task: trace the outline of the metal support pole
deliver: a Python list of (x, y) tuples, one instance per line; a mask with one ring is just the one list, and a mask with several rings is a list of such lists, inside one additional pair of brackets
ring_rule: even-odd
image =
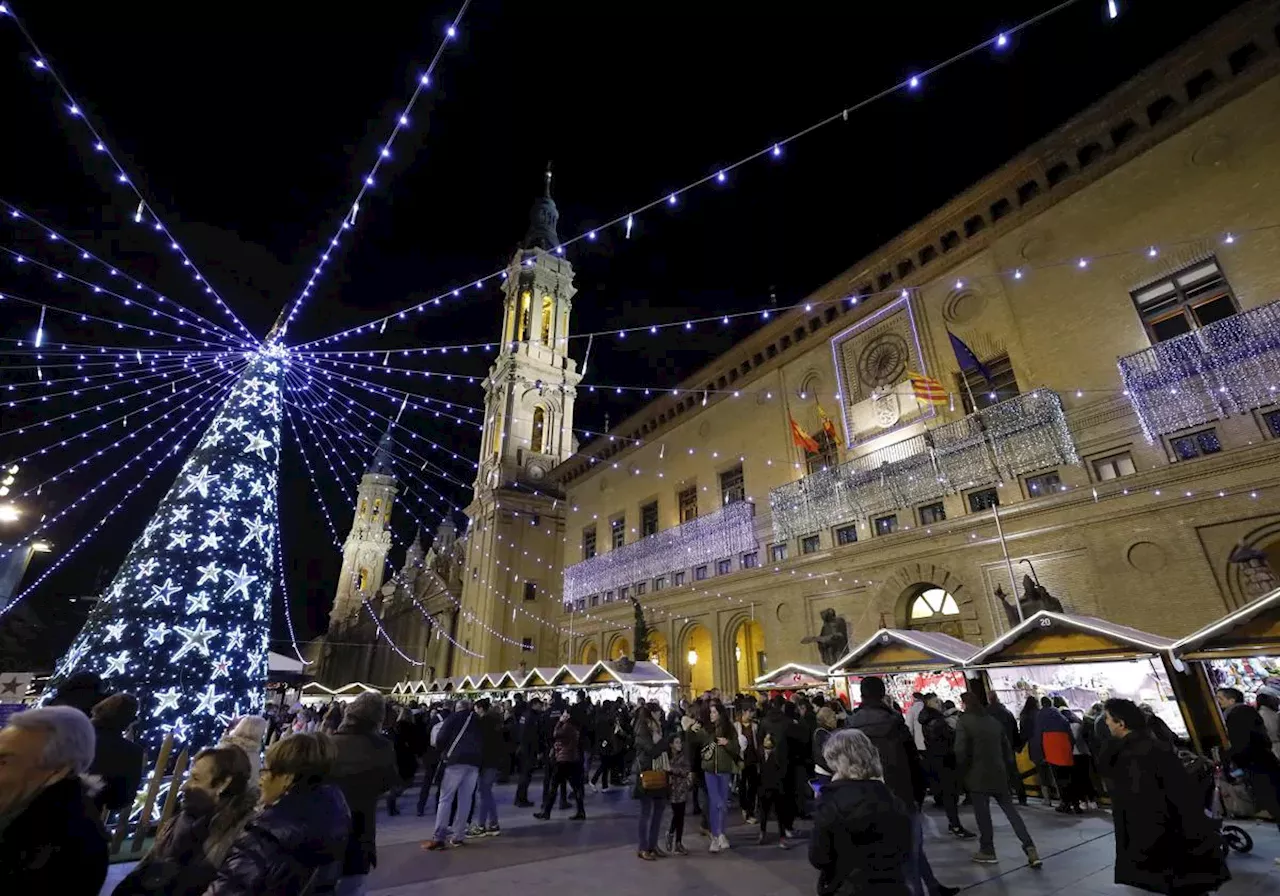
[(993, 504), (992, 510), (1005, 563), (1011, 582), (1011, 594), (1018, 617), (1020, 623), (1025, 622), (1016, 589), (1016, 580), (1013, 565), (1008, 550), (998, 509), (999, 504)]

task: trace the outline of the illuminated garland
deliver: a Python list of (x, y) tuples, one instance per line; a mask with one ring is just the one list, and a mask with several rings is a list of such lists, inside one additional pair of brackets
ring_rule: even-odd
[(781, 541), (814, 534), (833, 525), (905, 507), (966, 489), (998, 483), (1025, 473), (1079, 462), (1058, 394), (1043, 389), (1003, 401), (952, 423), (775, 488), (769, 492), (774, 537)]
[(602, 593), (643, 582), (650, 582), (656, 577), (710, 563), (756, 549), (758, 545), (754, 530), (754, 503), (741, 501), (725, 505), (719, 510), (565, 568), (563, 598), (566, 607), (575, 607), (589, 595)]

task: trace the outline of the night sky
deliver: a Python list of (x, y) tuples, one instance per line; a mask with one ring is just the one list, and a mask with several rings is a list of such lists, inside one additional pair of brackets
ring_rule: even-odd
[[(315, 338), (466, 284), (505, 265), (522, 233), (547, 160), (553, 160), (561, 237), (568, 238), (721, 168), (1055, 4), (1044, 2), (797, 4), (752, 14), (740, 3), (475, 2), (362, 209), (354, 235), (291, 330), (291, 342)], [(376, 3), (335, 8), (300, 3), (126, 4), (17, 0), (10, 3), (196, 262), (259, 337), (298, 291), (457, 9), (457, 3)], [(794, 303), (1238, 3), (1128, 2), (1119, 21), (1104, 22), (1102, 0), (1081, 0), (1017, 37), (1004, 52), (982, 52), (927, 80), (917, 94), (889, 98), (732, 173), (726, 186), (709, 185), (637, 218), (630, 241), (618, 227), (568, 254), (577, 271), (574, 330), (601, 330)], [(203, 315), (226, 322), (150, 232), (133, 224), (134, 200), (117, 185), (13, 28), (0, 17), (0, 89), (4, 126), (0, 194)], [(291, 444), (282, 460), (285, 552), (295, 617), (304, 637), (323, 629), (339, 561), (322, 517)], [(669, 387), (747, 332), (710, 325), (661, 339), (595, 340), (588, 381)], [(176, 471), (174, 462), (31, 597), (39, 607), (90, 591), (103, 570), (112, 573)], [(499, 328), (499, 291), (472, 289), (403, 325), (330, 347), (384, 349), (493, 339)], [(0, 259), (0, 291), (145, 323), (146, 317), (14, 268)], [(56, 553), (37, 559), (32, 576), (109, 509), (134, 479), (122, 474), (50, 530)], [(126, 456), (117, 452), (49, 485), (26, 503), (51, 514), (107, 477)], [(147, 338), (49, 314), (49, 339), (129, 346), (149, 344)], [(478, 449), (477, 430), (409, 413), (405, 425), (470, 459)], [(576, 428), (595, 431), (635, 410), (643, 397), (580, 396)], [(0, 411), (0, 432), (93, 403), (53, 400)], [(70, 257), (4, 219), (0, 244), (59, 264)], [(29, 462), (18, 485), (25, 488), (118, 436)], [(0, 308), (0, 337), (31, 338), (38, 311), (9, 301)], [(479, 353), (415, 360), (415, 366), (479, 376), (488, 364)], [(479, 386), (415, 383), (414, 389), (467, 404), (481, 403)], [(33, 436), (0, 435), (0, 454), (9, 459), (48, 442), (53, 426)], [(326, 481), (322, 487), (343, 537), (350, 518), (349, 493)], [(30, 382), (29, 358), (6, 354), (1, 383)], [(463, 507), (466, 490), (438, 481), (437, 489)], [(470, 483), (470, 465), (445, 462), (451, 476)], [(395, 412), (387, 399), (369, 399), (377, 411)]]

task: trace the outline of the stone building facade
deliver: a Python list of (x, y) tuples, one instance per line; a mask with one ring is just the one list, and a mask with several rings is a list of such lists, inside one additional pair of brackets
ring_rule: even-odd
[[(630, 655), (635, 602), (650, 621), (652, 657), (696, 690), (716, 685), (731, 692), (786, 662), (817, 663), (822, 610), (835, 609), (855, 643), (883, 625), (945, 631), (982, 645), (1017, 621), (1017, 594), (1166, 635), (1182, 635), (1250, 599), (1280, 565), (1280, 156), (1280, 4), (1261, 0), (1243, 6), (1143, 73), (680, 383), (650, 383), (665, 394), (598, 440), (578, 448), (571, 437), (576, 367), (557, 340), (568, 334), (573, 269), (554, 252), (554, 208), (535, 206), (534, 226), (513, 260), (503, 326), (507, 346), (486, 383), (486, 431), (468, 530), (429, 601), (453, 642), (421, 636), (423, 613), (403, 608), (386, 617), (397, 645), (444, 676)], [(380, 684), (425, 676), (381, 644), (364, 660)], [(815, 453), (796, 445), (791, 421), (819, 447)]]

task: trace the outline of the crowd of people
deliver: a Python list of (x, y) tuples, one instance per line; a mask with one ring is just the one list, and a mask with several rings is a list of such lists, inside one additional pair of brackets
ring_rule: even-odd
[[(966, 691), (958, 708), (931, 694), (917, 694), (905, 709), (890, 701), (882, 678), (866, 677), (856, 709), (818, 695), (724, 700), (714, 691), (664, 709), (655, 702), (593, 701), (585, 694), (503, 702), (464, 699), (430, 706), (395, 706), (373, 693), (314, 712), (282, 709), (233, 721), (220, 743), (195, 755), (181, 788), (180, 809), (160, 827), (144, 856), (115, 890), (115, 896), (278, 896), (363, 893), (377, 858), (377, 815), (399, 814), (402, 795), (418, 782), (417, 815), (433, 817), (432, 833), (421, 848), (434, 853), (502, 834), (500, 814), (520, 809), (545, 822), (557, 808), (584, 822), (587, 790), (624, 789), (638, 802), (636, 856), (649, 862), (690, 853), (685, 821), (695, 818), (710, 855), (729, 851), (737, 811), (759, 844), (796, 845), (796, 820), (807, 819), (808, 860), (818, 870), (818, 896), (954, 896), (958, 889), (937, 881), (925, 849), (924, 805), (931, 794), (955, 839), (976, 840), (975, 863), (999, 862), (990, 803), (1000, 806), (1031, 868), (1043, 863), (1020, 812), (1028, 797), (1014, 755), (1025, 744), (1047, 794), (1065, 814), (1083, 812), (1104, 792), (1110, 799), (1116, 831), (1116, 882), (1181, 896), (1211, 892), (1228, 879), (1217, 821), (1205, 812), (1207, 794), (1188, 770), (1172, 732), (1143, 706), (1113, 698), (1080, 715), (1050, 699), (1028, 703), (1016, 719), (999, 701)], [(96, 896), (104, 883), (108, 854), (102, 821), (109, 812), (130, 809), (142, 774), (142, 752), (126, 735), (138, 703), (128, 694), (107, 695), (91, 683), (72, 681), (47, 706), (15, 714), (0, 732), (0, 891)], [(1280, 763), (1264, 714), (1228, 687), (1218, 692), (1229, 738), (1224, 755), (1234, 776), (1248, 781), (1262, 808), (1275, 809)], [(494, 785), (515, 780), (513, 808), (500, 811)], [(965, 827), (959, 811), (970, 804), (976, 833)], [(530, 798), (540, 771), (540, 801)]]

